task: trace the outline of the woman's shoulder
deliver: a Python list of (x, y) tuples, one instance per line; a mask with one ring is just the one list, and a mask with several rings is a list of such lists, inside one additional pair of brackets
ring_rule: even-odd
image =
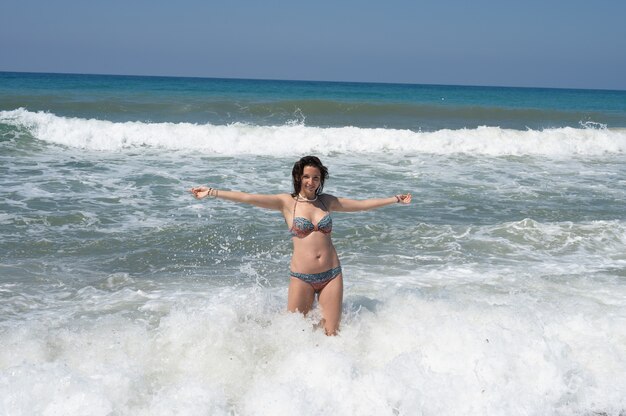
[(276, 198), (277, 197), (283, 201), (283, 203), (286, 203), (295, 201), (296, 199), (292, 194), (288, 193), (279, 193), (281, 194), (276, 194)]
[(335, 206), (334, 205), (338, 199), (334, 195), (325, 193), (323, 193), (319, 195), (319, 197), (322, 203), (330, 210), (334, 210)]

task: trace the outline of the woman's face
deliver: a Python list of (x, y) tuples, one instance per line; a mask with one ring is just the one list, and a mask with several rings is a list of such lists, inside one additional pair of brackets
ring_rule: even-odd
[(315, 167), (311, 166), (305, 166), (303, 170), (300, 193), (310, 198), (314, 197), (315, 193), (319, 187), (321, 183), (321, 173), (319, 169)]

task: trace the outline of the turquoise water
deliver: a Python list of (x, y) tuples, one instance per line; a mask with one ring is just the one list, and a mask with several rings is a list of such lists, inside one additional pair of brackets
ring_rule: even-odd
[(331, 127), (353, 126), (394, 128), (430, 131), (446, 128), (473, 128), (484, 125), (518, 129), (538, 129), (554, 127), (580, 127), (581, 123), (596, 123), (613, 128), (626, 126), (626, 91), (546, 89), (352, 83), (149, 77), (0, 73), (0, 109), (7, 110), (23, 107), (33, 111), (51, 111), (58, 115), (86, 118), (103, 118), (115, 121), (185, 122), (223, 124), (242, 122), (264, 125), (281, 125), (290, 121), (303, 122), (308, 126)]
[[(511, 415), (620, 415), (626, 411), (626, 171), (625, 92), (370, 84), (125, 77), (2, 73), (0, 77), (0, 393), (0, 414), (134, 415), (397, 414), (449, 415), (470, 414)], [(289, 192), (291, 165), (303, 154), (318, 154), (331, 172), (325, 191), (348, 198), (368, 198), (412, 192), (413, 204), (360, 213), (333, 213), (333, 240), (341, 259), (346, 284), (341, 335), (332, 339), (313, 329), (320, 310), (305, 318), (285, 312), (291, 243), (284, 220), (278, 213), (219, 200), (195, 201), (187, 190), (196, 184), (261, 193)]]

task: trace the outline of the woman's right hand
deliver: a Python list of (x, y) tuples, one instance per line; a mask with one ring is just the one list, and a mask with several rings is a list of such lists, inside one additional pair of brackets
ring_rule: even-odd
[(410, 193), (406, 194), (400, 194), (395, 196), (397, 200), (397, 203), (402, 204), (409, 204), (411, 201), (412, 197)]

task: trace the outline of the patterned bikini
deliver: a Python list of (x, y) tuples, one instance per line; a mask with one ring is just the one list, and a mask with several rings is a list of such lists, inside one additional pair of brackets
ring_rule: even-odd
[[(316, 231), (329, 235), (332, 231), (332, 219), (329, 212), (315, 225), (308, 219), (303, 217), (296, 217), (295, 213), (298, 200), (296, 196), (293, 212), (293, 223), (289, 230), (292, 236), (296, 238), (303, 238)], [(310, 284), (316, 292), (321, 290), (331, 281), (342, 273), (341, 265), (324, 272), (308, 274), (309, 273), (298, 273), (291, 270), (290, 275), (303, 281)], [(327, 211), (327, 208), (320, 198), (320, 202)]]

